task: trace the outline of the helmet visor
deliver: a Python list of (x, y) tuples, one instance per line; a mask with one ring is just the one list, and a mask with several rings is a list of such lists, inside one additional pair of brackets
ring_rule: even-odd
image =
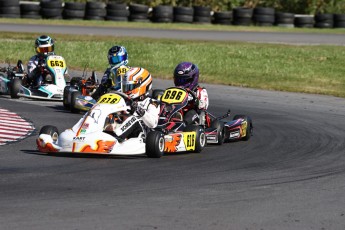
[(121, 84), (121, 88), (123, 93), (129, 93), (131, 92), (140, 86), (141, 85), (134, 81), (122, 81)]
[(175, 77), (174, 82), (176, 87), (177, 86), (184, 86), (192, 82), (193, 81), (193, 77), (189, 76), (178, 76), (180, 77)]
[(36, 50), (38, 53), (46, 53), (53, 52), (53, 46), (48, 46), (50, 47), (37, 47)]
[(118, 64), (126, 60), (127, 60), (127, 55), (122, 55), (124, 56), (111, 56), (109, 59), (109, 64), (116, 65), (114, 64)]

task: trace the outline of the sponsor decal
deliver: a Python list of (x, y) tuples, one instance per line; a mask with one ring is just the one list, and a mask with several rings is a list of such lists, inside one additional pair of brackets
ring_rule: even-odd
[(82, 126), (82, 129), (86, 129), (90, 126), (89, 125), (88, 123), (84, 123)]
[(177, 133), (166, 136), (165, 137), (165, 146), (164, 151), (167, 152), (175, 152), (177, 151), (177, 147), (180, 143), (181, 139), (181, 134)]
[(184, 71), (180, 71), (182, 70), (178, 71), (178, 74), (181, 75), (185, 72)]
[(126, 120), (124, 125), (121, 127), (121, 131), (124, 132), (130, 127), (133, 125), (136, 120), (137, 119), (133, 116), (130, 120), (129, 118), (128, 121)]
[(73, 137), (73, 141), (76, 142), (84, 142), (85, 141), (85, 137)]
[(83, 134), (87, 133), (86, 132), (85, 128), (84, 130), (83, 128), (80, 133)]
[(232, 138), (236, 138), (240, 137), (240, 132), (238, 131), (234, 132), (231, 132), (229, 137)]

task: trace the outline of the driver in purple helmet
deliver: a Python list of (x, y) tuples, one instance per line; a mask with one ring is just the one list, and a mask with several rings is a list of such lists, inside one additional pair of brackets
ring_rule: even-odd
[(187, 106), (189, 110), (184, 116), (184, 121), (188, 124), (199, 123), (197, 124), (204, 125), (205, 123), (205, 110), (207, 110), (209, 104), (209, 100), (207, 90), (204, 88), (199, 86), (198, 79), (199, 81), (199, 70), (197, 65), (190, 62), (182, 62), (175, 67), (174, 74), (174, 83), (176, 87), (181, 87), (185, 89), (189, 92), (189, 101)]

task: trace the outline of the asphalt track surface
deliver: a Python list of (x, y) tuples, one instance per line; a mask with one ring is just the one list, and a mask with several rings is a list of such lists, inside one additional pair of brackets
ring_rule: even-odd
[(0, 31), (17, 32), (19, 31), (24, 32), (44, 33), (49, 34), (53, 33), (72, 34), (86, 34), (93, 35), (116, 36), (159, 38), (183, 39), (192, 40), (203, 40), (226, 41), (244, 41), (249, 42), (272, 43), (301, 44), (299, 45), (316, 45), (320, 44), (327, 45), (345, 45), (345, 35), (343, 34), (302, 33), (265, 32), (250, 32), (228, 31), (215, 31), (195, 30), (191, 31), (185, 30), (168, 30), (131, 28), (97, 27), (74, 26), (44, 25), (13, 24), (7, 23), (0, 23)]
[[(27, 229), (27, 230), (66, 229), (234, 229), (250, 230), (301, 229), (345, 230), (345, 134), (345, 99), (334, 97), (258, 90), (203, 84), (208, 90), (210, 98), (210, 111), (220, 116), (230, 108), (233, 114), (245, 114), (251, 116), (254, 123), (254, 136), (247, 142), (242, 141), (216, 146), (207, 146), (201, 153), (167, 155), (159, 159), (149, 159), (145, 157), (93, 157), (66, 155), (47, 155), (36, 152), (35, 141), (39, 129), (46, 124), (56, 125), (61, 130), (71, 127), (83, 115), (71, 114), (63, 109), (62, 102), (39, 102), (26, 99), (13, 100), (5, 96), (0, 96), (0, 107), (10, 110), (33, 122), (36, 128), (33, 135), (19, 142), (0, 147), (0, 230)], [(172, 85), (171, 81), (155, 80), (155, 88), (164, 88)]]

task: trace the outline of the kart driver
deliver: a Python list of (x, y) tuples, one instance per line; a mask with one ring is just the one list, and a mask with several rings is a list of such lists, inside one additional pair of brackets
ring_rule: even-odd
[(106, 69), (102, 78), (101, 83), (94, 94), (91, 96), (96, 100), (98, 100), (103, 94), (107, 93), (109, 89), (120, 90), (121, 88), (120, 84), (119, 84), (121, 76), (122, 76), (128, 71), (129, 67), (127, 66), (128, 62), (128, 54), (126, 48), (122, 46), (115, 45), (108, 50), (107, 58), (110, 66)]
[(187, 107), (188, 111), (184, 116), (184, 120), (186, 124), (191, 124), (196, 122), (201, 125), (205, 125), (205, 110), (207, 110), (209, 104), (209, 100), (207, 90), (199, 86), (198, 82), (199, 78), (199, 71), (198, 66), (190, 62), (182, 62), (175, 67), (174, 74), (174, 83), (176, 87), (181, 87), (185, 89), (189, 92), (188, 100), (189, 100)]
[[(54, 41), (50, 36), (46, 35), (40, 35), (35, 41), (35, 47), (36, 55), (32, 56), (29, 61), (28, 64), (27, 71), (28, 69), (28, 74), (27, 79), (29, 84), (31, 84), (36, 87), (40, 87), (40, 84), (43, 80), (52, 81), (52, 77), (49, 75), (46, 76), (46, 80), (42, 78), (42, 67), (44, 67), (47, 56), (51, 55), (55, 55), (54, 50)], [(68, 77), (68, 73), (66, 69), (66, 74)]]
[(140, 132), (141, 128), (140, 117), (143, 122), (148, 128), (155, 128), (158, 124), (160, 108), (159, 102), (147, 96), (152, 87), (152, 76), (146, 69), (138, 67), (130, 69), (124, 76), (121, 81), (121, 91), (129, 96), (133, 100), (132, 107), (132, 111), (134, 111), (132, 115), (128, 114), (123, 115), (123, 119), (124, 121), (120, 124), (109, 124), (105, 127), (105, 131), (113, 131), (120, 142), (131, 136), (138, 136)]

